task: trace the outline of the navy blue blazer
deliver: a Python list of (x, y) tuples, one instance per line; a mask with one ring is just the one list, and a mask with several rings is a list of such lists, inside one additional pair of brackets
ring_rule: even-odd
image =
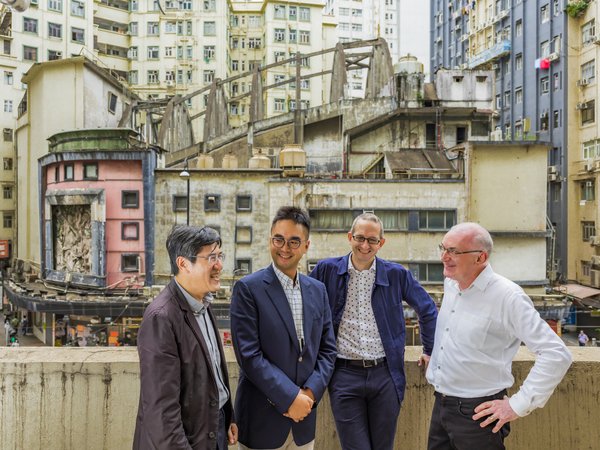
[(249, 448), (277, 448), (283, 445), (291, 429), (296, 445), (303, 445), (315, 439), (316, 408), (299, 424), (284, 416), (301, 388), (311, 388), (318, 403), (324, 393), (331, 377), (337, 352), (335, 342), (328, 299), (325, 286), (320, 282), (299, 273), (303, 304), (304, 346), (301, 350), (288, 300), (272, 266), (268, 267), (236, 281), (231, 298), (231, 327), (234, 349), (240, 369), (240, 376), (235, 402), (236, 420), (239, 430), (239, 441)]

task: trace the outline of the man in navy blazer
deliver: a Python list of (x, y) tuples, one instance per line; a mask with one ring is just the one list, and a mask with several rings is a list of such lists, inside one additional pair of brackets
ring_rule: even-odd
[(276, 449), (280, 448), (309, 450), (314, 448), (316, 420), (316, 405), (323, 395), (331, 376), (336, 355), (336, 349), (327, 294), (322, 283), (299, 273), (297, 269), (298, 263), (309, 247), (310, 220), (306, 212), (296, 207), (282, 207), (276, 214), (271, 227), (270, 249), (273, 264), (240, 280), (234, 286), (231, 303), (231, 330), (236, 357), (240, 367), (240, 375), (235, 404), (235, 411), (241, 449)]
[(329, 297), (338, 349), (338, 355), (329, 388), (329, 393), (337, 430), (343, 450), (393, 450), (394, 439), (406, 382), (404, 371), (405, 323), (403, 311), (403, 300), (418, 314), (424, 353), (419, 360), (419, 365), (427, 364), (432, 351), (437, 315), (437, 309), (432, 299), (414, 278), (409, 270), (398, 264), (378, 258), (376, 254), (385, 242), (383, 224), (375, 214), (363, 213), (356, 218), (347, 236), (352, 250), (349, 255), (321, 260), (310, 275), (325, 283)]

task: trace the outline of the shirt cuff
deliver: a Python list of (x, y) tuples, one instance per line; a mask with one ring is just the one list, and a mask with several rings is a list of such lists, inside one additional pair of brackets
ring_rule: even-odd
[(529, 415), (532, 411), (530, 402), (525, 399), (521, 392), (518, 392), (509, 399), (509, 403), (514, 412), (519, 416), (522, 417)]

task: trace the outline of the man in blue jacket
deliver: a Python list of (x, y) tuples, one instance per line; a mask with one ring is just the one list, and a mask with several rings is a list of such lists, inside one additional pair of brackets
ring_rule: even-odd
[(437, 314), (436, 306), (431, 298), (414, 278), (409, 270), (400, 265), (376, 257), (377, 252), (385, 243), (382, 221), (373, 213), (364, 213), (356, 218), (348, 235), (352, 250), (349, 255), (320, 261), (310, 275), (326, 284), (338, 349), (334, 372), (329, 385), (330, 399), (338, 433), (343, 450), (392, 450), (398, 417), (406, 383), (404, 369), (405, 325), (403, 310), (403, 301), (409, 304), (418, 314), (424, 351), (418, 365), (427, 364), (433, 345)]

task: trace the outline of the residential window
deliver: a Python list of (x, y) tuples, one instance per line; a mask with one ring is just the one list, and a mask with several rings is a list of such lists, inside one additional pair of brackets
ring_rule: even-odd
[(85, 15), (85, 3), (81, 1), (71, 0), (71, 13), (73, 16), (80, 17), (84, 17)]
[(293, 20), (293, 21), (297, 20), (297, 6), (289, 6), (288, 9), (288, 16), (289, 20)]
[(515, 70), (518, 71), (522, 70), (523, 60), (523, 58), (522, 53), (520, 53), (516, 55), (515, 60)]
[(443, 283), (444, 279), (443, 270), (443, 264), (439, 263), (407, 263), (409, 264), (404, 264), (412, 273), (417, 280), (422, 283), (429, 282)]
[(560, 111), (558, 110), (554, 110), (553, 113), (553, 127), (555, 128), (559, 128), (560, 126)]
[(216, 0), (204, 0), (203, 3), (203, 7), (205, 11), (215, 11), (216, 9)]
[(56, 165), (54, 169), (54, 181), (58, 183), (60, 180), (60, 166)]
[(236, 211), (241, 212), (247, 212), (252, 211), (252, 196), (250, 195), (237, 195), (236, 198)]
[(204, 197), (204, 211), (207, 212), (216, 212), (220, 211), (221, 207), (221, 199), (220, 195), (216, 194), (206, 194)]
[(13, 140), (13, 130), (10, 128), (4, 128), (3, 131), (3, 141), (6, 142), (12, 142)]
[(553, 14), (554, 16), (558, 16), (560, 13), (561, 9), (560, 2), (561, 4), (560, 0), (553, 0)]
[(204, 84), (209, 84), (213, 82), (214, 78), (214, 70), (204, 70), (203, 73), (203, 80)]
[(159, 47), (157, 46), (149, 46), (147, 49), (147, 55), (148, 59), (158, 59), (159, 57)]
[(549, 121), (548, 112), (544, 112), (540, 114), (540, 125), (539, 129), (542, 131), (547, 131), (548, 129)]
[(3, 198), (6, 199), (12, 199), (13, 194), (12, 196), (13, 191), (12, 186), (3, 186)]
[(252, 260), (249, 258), (236, 258), (235, 263), (235, 274), (238, 275), (243, 275), (252, 273)]
[(13, 109), (13, 101), (11, 100), (4, 100), (4, 112), (11, 113), (12, 113)]
[(340, 16), (349, 16), (350, 14), (350, 9), (346, 7), (340, 7), (338, 11)]
[(591, 273), (590, 271), (591, 269), (591, 265), (590, 261), (586, 261), (582, 260), (581, 262), (582, 276), (589, 277)]
[(148, 22), (147, 25), (147, 35), (150, 36), (157, 36), (160, 34), (159, 27), (159, 22)]
[(586, 180), (581, 182), (580, 183), (581, 201), (595, 201), (595, 185), (594, 180)]
[(128, 49), (128, 58), (132, 60), (137, 60), (138, 58), (138, 47), (134, 46)]
[(175, 47), (171, 46), (167, 46), (169, 47), (165, 47), (165, 57), (173, 57), (174, 55), (174, 51)]
[(505, 91), (504, 96), (504, 108), (510, 108), (511, 102), (511, 92), (509, 91)]
[[(262, 24), (262, 17), (258, 15), (252, 15), (248, 17), (248, 26), (251, 28), (259, 28)], [(291, 10), (292, 6), (290, 6)]]
[(121, 254), (121, 272), (139, 272), (139, 254), (135, 253), (129, 254)]
[(23, 21), (23, 30), (24, 32), (37, 34), (38, 32), (38, 23), (37, 19), (29, 18), (24, 16)]
[(561, 86), (560, 79), (560, 73), (556, 73), (554, 74), (553, 75), (553, 90), (555, 91), (560, 89), (560, 84)]
[(584, 125), (595, 122), (595, 100), (591, 100), (586, 102), (585, 101), (584, 108), (581, 112), (581, 121), (582, 125)]
[(147, 83), (150, 84), (159, 84), (159, 71), (157, 70), (148, 70), (147, 73)]
[(299, 34), (299, 39), (300, 37), (299, 43), (302, 44), (310, 44), (310, 31), (300, 31)]
[(285, 108), (285, 99), (277, 98), (276, 98), (274, 100), (274, 108), (275, 112), (284, 112)]
[(191, 10), (192, 8), (192, 0), (181, 0), (180, 3), (180, 9), (185, 10)]
[(306, 7), (300, 7), (299, 10), (299, 20), (302, 21), (306, 22), (310, 22), (310, 9)]
[(590, 44), (595, 36), (595, 19), (592, 19), (584, 24), (581, 28), (582, 44), (583, 45)]
[(173, 211), (176, 212), (187, 211), (188, 199), (188, 197), (184, 195), (174, 195), (173, 198)]
[(84, 30), (80, 28), (72, 27), (71, 30), (71, 41), (83, 44), (85, 43), (84, 33)]
[(209, 46), (204, 46), (203, 51), (203, 56), (206, 62), (215, 58), (215, 48), (214, 44)]
[(137, 36), (138, 34), (138, 23), (136, 22), (130, 22), (128, 28), (128, 34), (133, 36)]
[(216, 24), (213, 20), (209, 22), (204, 22), (203, 27), (203, 32), (204, 36), (216, 36)]
[(11, 71), (4, 71), (4, 84), (9, 85), (13, 85), (13, 79), (14, 81), (13, 72)]
[(98, 164), (96, 163), (84, 163), (83, 168), (83, 179), (86, 180), (97, 180), (98, 178)]
[(583, 221), (581, 222), (582, 228), (582, 235), (583, 241), (589, 241), (591, 237), (596, 236), (595, 223), (594, 221)]
[(53, 11), (62, 12), (62, 0), (48, 0), (48, 9)]
[(277, 19), (285, 19), (286, 17), (286, 9), (285, 5), (280, 5), (276, 4), (275, 6), (274, 4), (274, 18)]
[(275, 28), (274, 31), (274, 42), (285, 42), (285, 29)]
[(129, 84), (136, 85), (138, 84), (138, 71), (136, 70), (131, 70), (133, 71), (129, 71), (128, 76)]
[(74, 165), (72, 164), (65, 164), (64, 169), (64, 181), (69, 181), (74, 180)]
[(419, 211), (419, 230), (447, 230), (456, 224), (456, 215), (455, 211), (439, 211), (432, 210), (428, 211)]
[(394, 231), (409, 230), (409, 211), (403, 210), (379, 210), (375, 212), (381, 220), (383, 224), (384, 229), (389, 231), (394, 230)]
[(237, 60), (232, 60), (231, 63), (231, 70), (234, 71), (238, 71), (239, 69), (239, 61)]
[(49, 22), (48, 25), (48, 37), (55, 38), (62, 38), (62, 25), (60, 24), (53, 23)]
[(518, 19), (515, 23), (515, 34), (517, 37), (522, 35), (523, 27), (522, 19)]
[(241, 244), (247, 244), (252, 243), (252, 227), (250, 226), (236, 226), (235, 237), (235, 242)]
[(582, 79), (586, 79), (588, 83), (591, 83), (595, 78), (595, 60), (591, 60), (582, 65), (581, 66), (581, 75)]
[(122, 240), (139, 240), (139, 222), (121, 222), (121, 234)]
[(58, 60), (62, 58), (62, 51), (50, 50), (48, 50), (48, 59), (49, 61)]
[(122, 190), (122, 208), (127, 209), (135, 209), (139, 208), (139, 190)]
[(550, 18), (550, 11), (549, 4), (547, 4), (540, 7), (540, 15), (541, 23), (544, 23), (549, 22)]
[(355, 214), (355, 211), (345, 209), (343, 210), (319, 210), (311, 209), (309, 212), (312, 228), (316, 230), (321, 230), (340, 231), (347, 232), (351, 227), (355, 217), (361, 213)]
[(3, 54), (6, 55), (10, 55), (11, 53), (11, 41), (7, 39), (4, 39), (3, 42)]
[(523, 93), (522, 88), (517, 88), (515, 91), (515, 104), (521, 104), (523, 100)]
[(12, 213), (5, 213), (7, 212), (3, 213), (3, 228), (12, 228), (13, 226), (13, 217)]
[(541, 94), (545, 94), (549, 93), (549, 77), (547, 76), (540, 78), (540, 88)]
[(165, 33), (168, 34), (173, 34), (177, 32), (177, 23), (174, 21), (169, 21), (165, 22)]
[(352, 16), (357, 17), (362, 17), (362, 9), (352, 9)]
[(138, 11), (138, 0), (130, 0), (129, 3), (129, 11), (136, 12), (134, 11)]
[(588, 160), (597, 158), (600, 154), (600, 140), (592, 140), (583, 143), (583, 159)]
[(297, 41), (297, 30), (295, 29), (290, 29), (289, 31), (288, 38), (290, 43), (296, 43)]

